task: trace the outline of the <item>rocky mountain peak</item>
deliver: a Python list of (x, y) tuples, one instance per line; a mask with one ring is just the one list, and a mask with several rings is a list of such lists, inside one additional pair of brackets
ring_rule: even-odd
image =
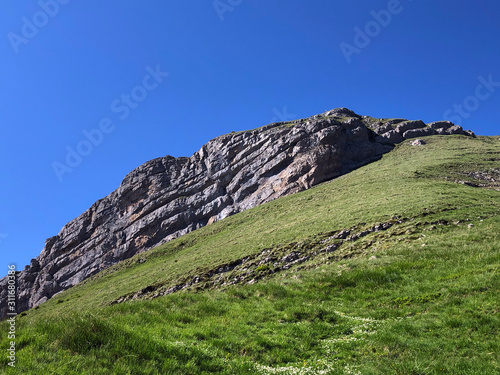
[(358, 115), (353, 111), (349, 109), (342, 107), (340, 108), (336, 108), (332, 110), (325, 112), (324, 116), (341, 116), (354, 117), (359, 118), (360, 116)]
[[(458, 134), (474, 136), (474, 134), (450, 123), (441, 121), (429, 124), (401, 119), (378, 119), (358, 115), (347, 108), (339, 108), (305, 119), (270, 124), (257, 129), (224, 135), (211, 140), (190, 157), (161, 157), (147, 162), (127, 174), (117, 189), (106, 197), (97, 201), (86, 211), (63, 227), (57, 235), (48, 239), (40, 255), (18, 274), (18, 312), (31, 308), (108, 267), (120, 261), (176, 238), (191, 231), (242, 211), (283, 196), (307, 189), (319, 183), (335, 178), (376, 160), (393, 149), (394, 145), (406, 139), (438, 134)], [(0, 316), (6, 316), (7, 278), (0, 279)]]

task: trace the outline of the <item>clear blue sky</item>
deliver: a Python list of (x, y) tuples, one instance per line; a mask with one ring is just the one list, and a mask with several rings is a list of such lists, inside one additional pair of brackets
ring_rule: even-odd
[[(337, 107), (347, 107), (359, 113), (379, 117), (400, 117), (430, 121), (453, 119), (482, 136), (500, 134), (500, 2), (496, 0), (363, 0), (349, 1), (305, 0), (197, 0), (102, 1), (92, 0), (3, 0), (0, 4), (0, 120), (2, 132), (0, 139), (0, 275), (7, 274), (7, 264), (15, 263), (20, 270), (42, 250), (46, 238), (57, 234), (64, 224), (85, 211), (93, 202), (115, 190), (129, 171), (150, 159), (166, 155), (189, 156), (210, 139), (225, 133), (258, 127), (273, 121), (304, 117)], [(94, 143), (87, 140), (84, 130)]]

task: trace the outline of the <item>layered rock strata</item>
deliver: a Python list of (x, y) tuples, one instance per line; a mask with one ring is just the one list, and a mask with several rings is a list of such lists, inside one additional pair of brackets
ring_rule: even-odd
[[(383, 120), (358, 115), (344, 107), (308, 118), (285, 123), (275, 123), (253, 130), (223, 135), (210, 141), (190, 157), (175, 158), (168, 156), (149, 161), (128, 174), (117, 190), (96, 202), (85, 212), (64, 226), (57, 235), (48, 239), (40, 255), (18, 274), (17, 313), (37, 305), (94, 274), (120, 261), (176, 238), (191, 231), (231, 215), (283, 196), (307, 189), (319, 183), (335, 178), (376, 160), (393, 148), (395, 144), (409, 138), (438, 134), (450, 134), (475, 135), (449, 122), (436, 122), (427, 125), (421, 121), (410, 121), (402, 119)], [(0, 318), (7, 314), (7, 278), (0, 279)]]

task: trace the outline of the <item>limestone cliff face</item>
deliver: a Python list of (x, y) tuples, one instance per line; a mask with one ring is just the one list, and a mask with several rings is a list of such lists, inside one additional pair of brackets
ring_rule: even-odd
[[(57, 293), (122, 260), (228, 216), (283, 196), (304, 190), (324, 181), (332, 179), (378, 159), (404, 139), (434, 134), (474, 134), (448, 122), (440, 122), (427, 125), (420, 121), (407, 121), (402, 119), (382, 120), (357, 115), (348, 109), (341, 108), (308, 118), (287, 123), (275, 123), (254, 130), (224, 135), (210, 141), (191, 157), (175, 158), (168, 156), (149, 161), (128, 174), (117, 190), (95, 203), (85, 212), (64, 226), (58, 235), (47, 239), (42, 253), (18, 274), (18, 295), (17, 312), (21, 312), (45, 301)], [(0, 318), (6, 315), (7, 279), (0, 280)]]

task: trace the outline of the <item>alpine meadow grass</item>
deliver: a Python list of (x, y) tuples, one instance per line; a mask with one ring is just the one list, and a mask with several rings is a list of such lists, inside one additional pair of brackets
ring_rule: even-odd
[[(405, 141), (380, 160), (298, 194), (285, 197), (222, 220), (118, 264), (16, 317), (16, 368), (9, 367), (6, 354), (1, 358), (3, 374), (422, 374), (500, 374), (500, 309), (498, 268), (500, 264), (500, 194), (498, 182), (500, 147), (499, 137), (426, 136), (424, 146), (412, 146)], [(0, 322), (1, 348), (8, 348), (8, 322)], [(174, 293), (155, 294), (149, 290), (165, 291), (180, 284), (187, 286)], [(216, 271), (233, 262), (236, 266), (228, 272)]]

